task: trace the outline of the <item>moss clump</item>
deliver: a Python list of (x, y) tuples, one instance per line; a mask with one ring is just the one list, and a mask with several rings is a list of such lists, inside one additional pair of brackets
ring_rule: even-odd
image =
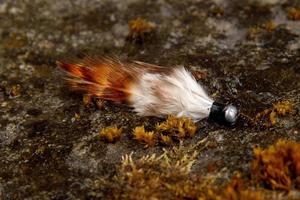
[(122, 132), (122, 128), (112, 127), (105, 127), (107, 128), (103, 128), (100, 133), (100, 138), (108, 142), (114, 142), (120, 139)]
[(280, 102), (273, 104), (273, 107), (265, 110), (259, 113), (255, 116), (255, 121), (257, 122), (264, 123), (262, 124), (266, 126), (269, 127), (276, 125), (278, 122), (279, 117), (282, 117), (293, 112), (293, 105), (291, 102), (287, 101), (284, 101)]
[(264, 150), (260, 148), (254, 149), (255, 158), (252, 163), (252, 172), (253, 178), (257, 181), (262, 182), (272, 189), (280, 189), (289, 191), (293, 186), (299, 187), (300, 183), (300, 144), (292, 141), (279, 140), (278, 142)]
[(138, 19), (131, 20), (129, 23), (129, 27), (130, 31), (128, 38), (137, 41), (142, 41), (146, 39), (149, 35), (154, 32), (155, 26), (153, 23), (149, 22), (144, 19), (140, 18), (136, 18)]
[(163, 144), (167, 145), (171, 145), (173, 142), (172, 138), (170, 136), (166, 135), (160, 134), (160, 142)]
[(177, 118), (173, 116), (169, 116), (166, 121), (159, 124), (157, 124), (155, 128), (157, 132), (162, 133), (160, 134), (165, 135), (177, 140), (189, 137), (193, 137), (195, 135), (197, 128), (195, 123), (190, 119), (185, 117), (179, 118)]
[(287, 10), (287, 15), (288, 19), (293, 20), (300, 20), (300, 8), (291, 8)]
[(184, 198), (195, 199), (207, 182), (201, 180), (199, 176), (190, 176), (191, 168), (197, 155), (197, 151), (193, 151), (193, 153), (187, 153), (185, 147), (181, 146), (169, 150), (165, 150), (163, 154), (159, 156), (154, 154), (145, 156), (135, 160), (133, 159), (132, 155), (128, 155), (124, 156), (121, 165), (118, 169), (117, 175), (115, 176), (113, 180), (106, 180), (103, 185), (108, 188), (108, 193), (112, 199), (182, 199)]
[(219, 200), (226, 199), (237, 200), (241, 199), (246, 200), (261, 200), (266, 199), (264, 194), (261, 192), (246, 188), (240, 174), (238, 174), (231, 179), (229, 183), (219, 186), (216, 185), (216, 176), (201, 176), (193, 172), (192, 169), (194, 163), (198, 155), (199, 151), (207, 146), (206, 140), (204, 140), (193, 146), (183, 146), (182, 143), (177, 147), (172, 148), (168, 150), (164, 150), (164, 153), (158, 156), (154, 154), (145, 156), (138, 159), (134, 159), (132, 154), (124, 156), (121, 164), (118, 168), (116, 176), (112, 179), (103, 179), (98, 185), (105, 188), (105, 190), (110, 199), (137, 199), (141, 200), (146, 199), (188, 199), (211, 200)]
[(287, 101), (284, 101), (277, 103), (273, 105), (273, 107), (274, 111), (278, 114), (276, 115), (283, 116), (284, 116), (292, 112), (293, 110), (293, 104), (291, 102)]
[(136, 127), (133, 131), (134, 139), (145, 144), (147, 148), (148, 147), (151, 147), (159, 143), (166, 145), (169, 145), (176, 141), (182, 140), (189, 137), (193, 137), (195, 135), (197, 128), (196, 124), (190, 119), (188, 118), (183, 117), (181, 118), (177, 118), (173, 116), (169, 116), (164, 122), (156, 124), (155, 130), (147, 132), (144, 127), (145, 126), (140, 126)]
[(155, 145), (157, 140), (155, 135), (153, 131), (149, 132), (145, 131), (145, 130), (144, 126), (137, 126), (139, 127), (135, 127), (135, 129), (133, 131), (134, 139), (136, 139), (136, 140), (145, 144), (146, 144), (146, 147), (150, 147)]
[[(146, 131), (144, 126), (138, 126), (133, 129), (133, 133), (134, 139), (141, 143), (145, 144), (145, 147), (152, 147), (160, 143), (166, 145), (171, 145), (175, 141), (183, 140), (183, 139), (194, 136), (196, 132), (197, 128), (196, 124), (192, 120), (188, 118), (177, 118), (173, 116), (169, 116), (166, 121), (163, 122), (156, 125), (155, 130), (151, 131)], [(120, 138), (121, 133), (121, 129), (114, 127), (108, 127), (101, 130), (100, 135), (101, 138), (109, 142), (114, 142)]]
[(217, 198), (211, 198), (214, 199), (221, 199), (240, 200), (262, 200), (266, 199), (266, 197), (263, 192), (254, 190), (252, 189), (247, 189), (245, 186), (245, 181), (241, 178), (241, 174), (239, 173), (238, 172), (224, 188), (221, 192), (221, 196), (216, 195)]

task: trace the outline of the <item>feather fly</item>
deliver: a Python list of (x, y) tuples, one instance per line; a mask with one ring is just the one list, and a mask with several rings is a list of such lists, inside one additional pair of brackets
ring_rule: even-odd
[(202, 87), (195, 79), (190, 72), (183, 67), (168, 68), (160, 66), (137, 61), (125, 61), (123, 62), (116, 58), (104, 57), (90, 58), (92, 57), (86, 57), (78, 61), (72, 62), (66, 62), (58, 61), (58, 66), (62, 69), (67, 72), (68, 76), (67, 80), (71, 90), (80, 91), (88, 95), (111, 101), (125, 103), (132, 107), (135, 112), (142, 116), (162, 116), (173, 115), (179, 117), (188, 117), (196, 121), (209, 117), (217, 121), (221, 121), (234, 123), (237, 117), (237, 113), (236, 108), (230, 105), (224, 106), (213, 101), (207, 94)]

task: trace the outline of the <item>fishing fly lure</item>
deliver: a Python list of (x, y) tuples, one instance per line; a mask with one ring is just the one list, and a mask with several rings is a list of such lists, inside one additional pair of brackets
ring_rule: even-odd
[(229, 105), (225, 106), (213, 101), (207, 94), (202, 87), (195, 79), (190, 72), (183, 67), (168, 68), (160, 66), (137, 61), (125, 61), (123, 62), (116, 58), (106, 57), (86, 57), (80, 60), (72, 62), (57, 61), (58, 66), (68, 74), (67, 80), (71, 90), (80, 91), (86, 94), (106, 100), (110, 100), (114, 102), (119, 102), (128, 104), (138, 114), (142, 116), (157, 116), (161, 117), (169, 115), (174, 115), (178, 117), (188, 117), (196, 121), (209, 117), (211, 119), (218, 122), (229, 124), (235, 124), (238, 114), (236, 107)]

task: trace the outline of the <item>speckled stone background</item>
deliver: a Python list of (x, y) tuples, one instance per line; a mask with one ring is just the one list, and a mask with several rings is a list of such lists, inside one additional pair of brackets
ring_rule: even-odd
[[(220, 0), (78, 0), (0, 0), (0, 199), (66, 199), (105, 198), (105, 194), (93, 192), (88, 183), (105, 176), (113, 176), (122, 156), (133, 152), (136, 157), (162, 151), (162, 145), (146, 149), (141, 145), (132, 140), (132, 128), (138, 125), (153, 126), (161, 120), (154, 117), (138, 117), (124, 106), (106, 102), (103, 111), (94, 106), (87, 108), (83, 105), (81, 95), (69, 92), (62, 78), (62, 74), (55, 65), (55, 60), (71, 56), (75, 56), (83, 52), (95, 55), (113, 55), (168, 66), (183, 65), (192, 70), (206, 71), (207, 75), (201, 82), (214, 98), (224, 103), (232, 102), (243, 112), (252, 116), (280, 100), (288, 100), (294, 103), (295, 113), (283, 119), (274, 127), (262, 130), (241, 125), (229, 128), (204, 120), (197, 123), (198, 130), (196, 137), (185, 142), (195, 143), (204, 137), (216, 145), (200, 153), (194, 168), (197, 173), (206, 173), (207, 164), (217, 163), (218, 169), (223, 171), (225, 180), (236, 170), (247, 172), (252, 155), (252, 149), (256, 146), (265, 147), (280, 138), (284, 138), (299, 141), (300, 61), (300, 21), (288, 20), (286, 9), (290, 7), (300, 7), (300, 2), (296, 0), (264, 0), (260, 1)], [(129, 33), (128, 21), (141, 17), (156, 25), (155, 34), (141, 43), (126, 39)], [(109, 145), (97, 138), (100, 129), (110, 125), (124, 126), (124, 133), (120, 141)], [(271, 21), (275, 26), (271, 29), (263, 26)]]

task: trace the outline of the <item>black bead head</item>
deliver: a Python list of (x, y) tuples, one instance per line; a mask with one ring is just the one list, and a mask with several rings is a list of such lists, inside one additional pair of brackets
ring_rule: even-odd
[(225, 106), (219, 103), (215, 102), (214, 102), (211, 108), (209, 119), (210, 119), (218, 123), (223, 124), (231, 125), (235, 124), (236, 121), (238, 117), (238, 111), (236, 107), (232, 105), (229, 105)]

